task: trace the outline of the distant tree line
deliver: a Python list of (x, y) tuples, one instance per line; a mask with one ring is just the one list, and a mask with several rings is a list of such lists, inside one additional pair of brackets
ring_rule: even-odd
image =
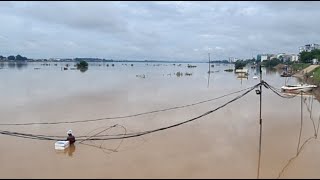
[(20, 55), (14, 56), (15, 55), (11, 55), (7, 57), (0, 55), (0, 60), (5, 60), (6, 59), (12, 61), (23, 61), (28, 60), (28, 58)]
[(250, 59), (242, 60), (238, 60), (234, 63), (235, 65), (235, 69), (241, 69), (247, 65), (247, 64), (251, 64), (256, 63), (256, 65), (259, 61), (254, 58)]
[(229, 63), (229, 61), (227, 60), (217, 60), (213, 61), (210, 61), (210, 63)]
[(309, 52), (304, 51), (300, 52), (300, 62), (305, 63), (311, 63), (313, 59), (317, 59), (320, 60), (320, 50), (318, 49), (314, 49), (316, 50), (311, 50), (313, 51)]
[(273, 58), (270, 60), (265, 60), (261, 63), (265, 66), (268, 67), (273, 67), (283, 62), (279, 59), (277, 58)]

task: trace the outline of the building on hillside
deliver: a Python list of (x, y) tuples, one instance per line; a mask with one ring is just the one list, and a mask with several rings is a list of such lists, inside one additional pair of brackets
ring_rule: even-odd
[(272, 54), (270, 54), (269, 56), (269, 60), (271, 60), (278, 57), (276, 56), (278, 55)]
[(257, 56), (257, 60), (261, 61), (261, 62), (266, 60), (270, 60), (275, 57), (277, 56), (273, 54), (258, 54)]
[(233, 57), (229, 57), (229, 62), (232, 63), (237, 61), (238, 60), (240, 59)]
[(263, 54), (262, 56), (261, 54), (261, 62), (265, 60), (268, 60), (268, 55), (267, 54)]
[(312, 52), (311, 51), (316, 49), (320, 49), (320, 45), (318, 44), (309, 44), (299, 47), (299, 51), (300, 53), (304, 51), (308, 52)]

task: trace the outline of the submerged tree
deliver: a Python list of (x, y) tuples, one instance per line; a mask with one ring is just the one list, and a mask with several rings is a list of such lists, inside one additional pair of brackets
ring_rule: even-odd
[(81, 72), (85, 72), (88, 68), (88, 63), (85, 61), (82, 60), (78, 63), (77, 63), (76, 67), (77, 65), (77, 70), (78, 68)]

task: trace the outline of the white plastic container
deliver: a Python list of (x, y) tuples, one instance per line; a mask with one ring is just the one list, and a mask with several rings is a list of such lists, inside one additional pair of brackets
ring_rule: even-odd
[(58, 150), (63, 150), (69, 147), (69, 141), (57, 141), (55, 144), (55, 149)]

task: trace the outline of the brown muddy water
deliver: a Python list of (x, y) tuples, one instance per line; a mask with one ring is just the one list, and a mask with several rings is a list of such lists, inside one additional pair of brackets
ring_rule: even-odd
[[(123, 140), (117, 152), (77, 143), (66, 151), (55, 151), (53, 141), (41, 141), (0, 135), (0, 178), (7, 178), (257, 178), (259, 130), (259, 97), (253, 90), (248, 95), (205, 117), (181, 126), (140, 137)], [(171, 64), (162, 64), (158, 66), (144, 63), (130, 63), (126, 66), (118, 62), (112, 67), (102, 63), (93, 63), (85, 73), (75, 70), (61, 71), (62, 62), (55, 66), (43, 66), (39, 63), (31, 63), (22, 67), (3, 65), (0, 71), (0, 123), (49, 122), (82, 120), (126, 115), (183, 105), (213, 98), (255, 85), (259, 82), (253, 78), (255, 71), (251, 69), (248, 79), (238, 79), (234, 73), (224, 72), (229, 66), (216, 64), (210, 77), (210, 82), (208, 87), (208, 64), (195, 64), (197, 68), (188, 68), (186, 63), (179, 66)], [(263, 129), (260, 178), (277, 178), (282, 170), (279, 178), (320, 178), (320, 143), (318, 139), (313, 139), (305, 144), (300, 154), (283, 170), (289, 159), (296, 155), (300, 126), (300, 96), (290, 99), (281, 98), (263, 87), (262, 109)], [(181, 109), (139, 116), (133, 118), (74, 124), (19, 126), (1, 126), (0, 129), (26, 133), (64, 136), (69, 129), (73, 130), (75, 136), (93, 134), (108, 126), (116, 124), (124, 126), (128, 132), (136, 132), (154, 129), (174, 124), (197, 116), (223, 104), (237, 96), (233, 95), (215, 101)], [(303, 126), (300, 146), (310, 137), (314, 136), (314, 129), (306, 104), (313, 104), (311, 117), (317, 125), (320, 114), (318, 101), (304, 96), (303, 111)], [(286, 81), (276, 72), (263, 69), (263, 79), (279, 89)], [(120, 139), (100, 142), (87, 141), (87, 144), (112, 149), (119, 145)], [(123, 133), (122, 128), (114, 128), (106, 133), (111, 134)], [(175, 76), (175, 72), (192, 73), (191, 76)], [(291, 78), (288, 83), (296, 83), (297, 79)], [(145, 78), (136, 77), (143, 74)]]

